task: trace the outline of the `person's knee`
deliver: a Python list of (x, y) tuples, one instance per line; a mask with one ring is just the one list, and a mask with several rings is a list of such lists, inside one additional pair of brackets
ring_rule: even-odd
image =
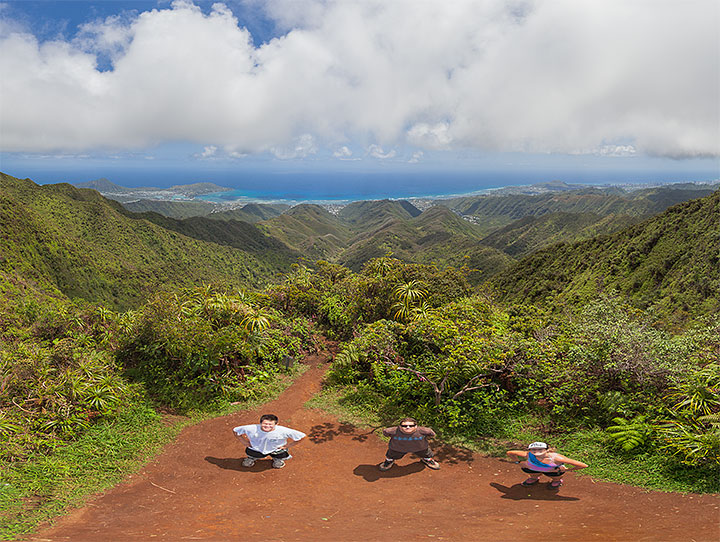
[(285, 459), (289, 457), (290, 455), (288, 451), (287, 450), (283, 450), (278, 452), (273, 452), (269, 454), (272, 458)]

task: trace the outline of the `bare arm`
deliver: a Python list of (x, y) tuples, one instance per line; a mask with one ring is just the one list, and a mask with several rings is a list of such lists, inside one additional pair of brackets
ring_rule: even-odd
[(239, 434), (234, 432), (235, 437), (247, 448), (251, 447), (251, 443), (247, 435), (243, 434)]
[(568, 458), (560, 454), (555, 453), (553, 456), (553, 461), (558, 462), (575, 467), (575, 468), (571, 470), (576, 470), (589, 467), (588, 465), (582, 462)]
[(300, 443), (302, 439), (297, 440), (287, 439), (285, 445), (281, 448), (288, 449), (295, 446)]
[(506, 454), (517, 459), (518, 461), (521, 459), (527, 459), (527, 455), (528, 453), (527, 451), (519, 450), (511, 450), (506, 452)]

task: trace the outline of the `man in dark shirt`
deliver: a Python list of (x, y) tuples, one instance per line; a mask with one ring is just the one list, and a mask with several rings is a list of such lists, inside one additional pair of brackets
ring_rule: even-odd
[(419, 427), (416, 420), (412, 418), (404, 418), (398, 426), (384, 429), (382, 434), (391, 438), (386, 456), (385, 461), (378, 466), (381, 471), (385, 471), (391, 468), (396, 460), (401, 458), (409, 453), (421, 458), (422, 462), (431, 469), (436, 470), (441, 467), (433, 458), (433, 453), (430, 447), (427, 439), (435, 436), (434, 431), (427, 427)]

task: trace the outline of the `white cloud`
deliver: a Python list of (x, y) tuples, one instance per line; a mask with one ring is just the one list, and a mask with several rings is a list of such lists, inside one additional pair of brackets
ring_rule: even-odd
[[(628, 142), (622, 152), (686, 157), (720, 155), (720, 50), (717, 46), (720, 6), (715, 0), (634, 0), (548, 0), (426, 1), (272, 0), (265, 2), (247, 2), (262, 9), (287, 33), (258, 48), (228, 8), (218, 3), (206, 14), (187, 0), (143, 13), (132, 19), (116, 17), (86, 23), (74, 40), (41, 42), (8, 20), (0, 24), (0, 150), (44, 152), (142, 148), (168, 141), (185, 141), (224, 149), (229, 156), (269, 151), (282, 158), (310, 156), (321, 147), (336, 149), (340, 140), (371, 148), (383, 158), (390, 157), (381, 148), (409, 145), (424, 149), (464, 149), (572, 153), (603, 148), (608, 140)], [(97, 58), (110, 58), (112, 69), (100, 72)]]
[(449, 133), (449, 123), (439, 123), (432, 125), (425, 123), (418, 123), (411, 127), (407, 132), (408, 140), (414, 145), (432, 149), (446, 149), (450, 148), (452, 142), (452, 138)]
[(422, 151), (415, 151), (412, 155), (410, 159), (409, 158), (408, 163), (418, 163), (422, 160), (424, 156), (424, 152)]
[(604, 145), (598, 149), (596, 153), (603, 156), (632, 156), (636, 155), (636, 150), (634, 146), (630, 145)]
[(217, 156), (218, 147), (212, 145), (208, 145), (210, 146), (205, 146), (202, 152), (195, 155), (196, 158), (203, 159), (207, 159), (212, 158)]
[(292, 144), (284, 146), (279, 146), (271, 148), (271, 152), (278, 158), (284, 160), (288, 159), (303, 158), (317, 153), (318, 149), (313, 136), (309, 134), (304, 134), (297, 138)]
[(367, 151), (367, 155), (371, 156), (371, 157), (383, 160), (393, 158), (396, 154), (396, 150), (391, 150), (386, 153), (380, 145), (373, 144), (368, 147)]
[(334, 151), (333, 156), (340, 159), (349, 159), (352, 155), (353, 154), (351, 150), (346, 146), (342, 146), (340, 147)]

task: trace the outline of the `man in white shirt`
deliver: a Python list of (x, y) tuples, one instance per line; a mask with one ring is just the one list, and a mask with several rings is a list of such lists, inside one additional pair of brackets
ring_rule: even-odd
[(279, 418), (273, 414), (266, 414), (260, 417), (260, 423), (235, 427), (233, 431), (235, 435), (246, 447), (247, 456), (242, 462), (242, 467), (252, 467), (257, 460), (270, 456), (273, 461), (272, 468), (281, 468), (285, 466), (285, 460), (293, 456), (289, 454), (288, 449), (298, 444), (300, 440), (307, 435), (303, 433), (277, 424)]

